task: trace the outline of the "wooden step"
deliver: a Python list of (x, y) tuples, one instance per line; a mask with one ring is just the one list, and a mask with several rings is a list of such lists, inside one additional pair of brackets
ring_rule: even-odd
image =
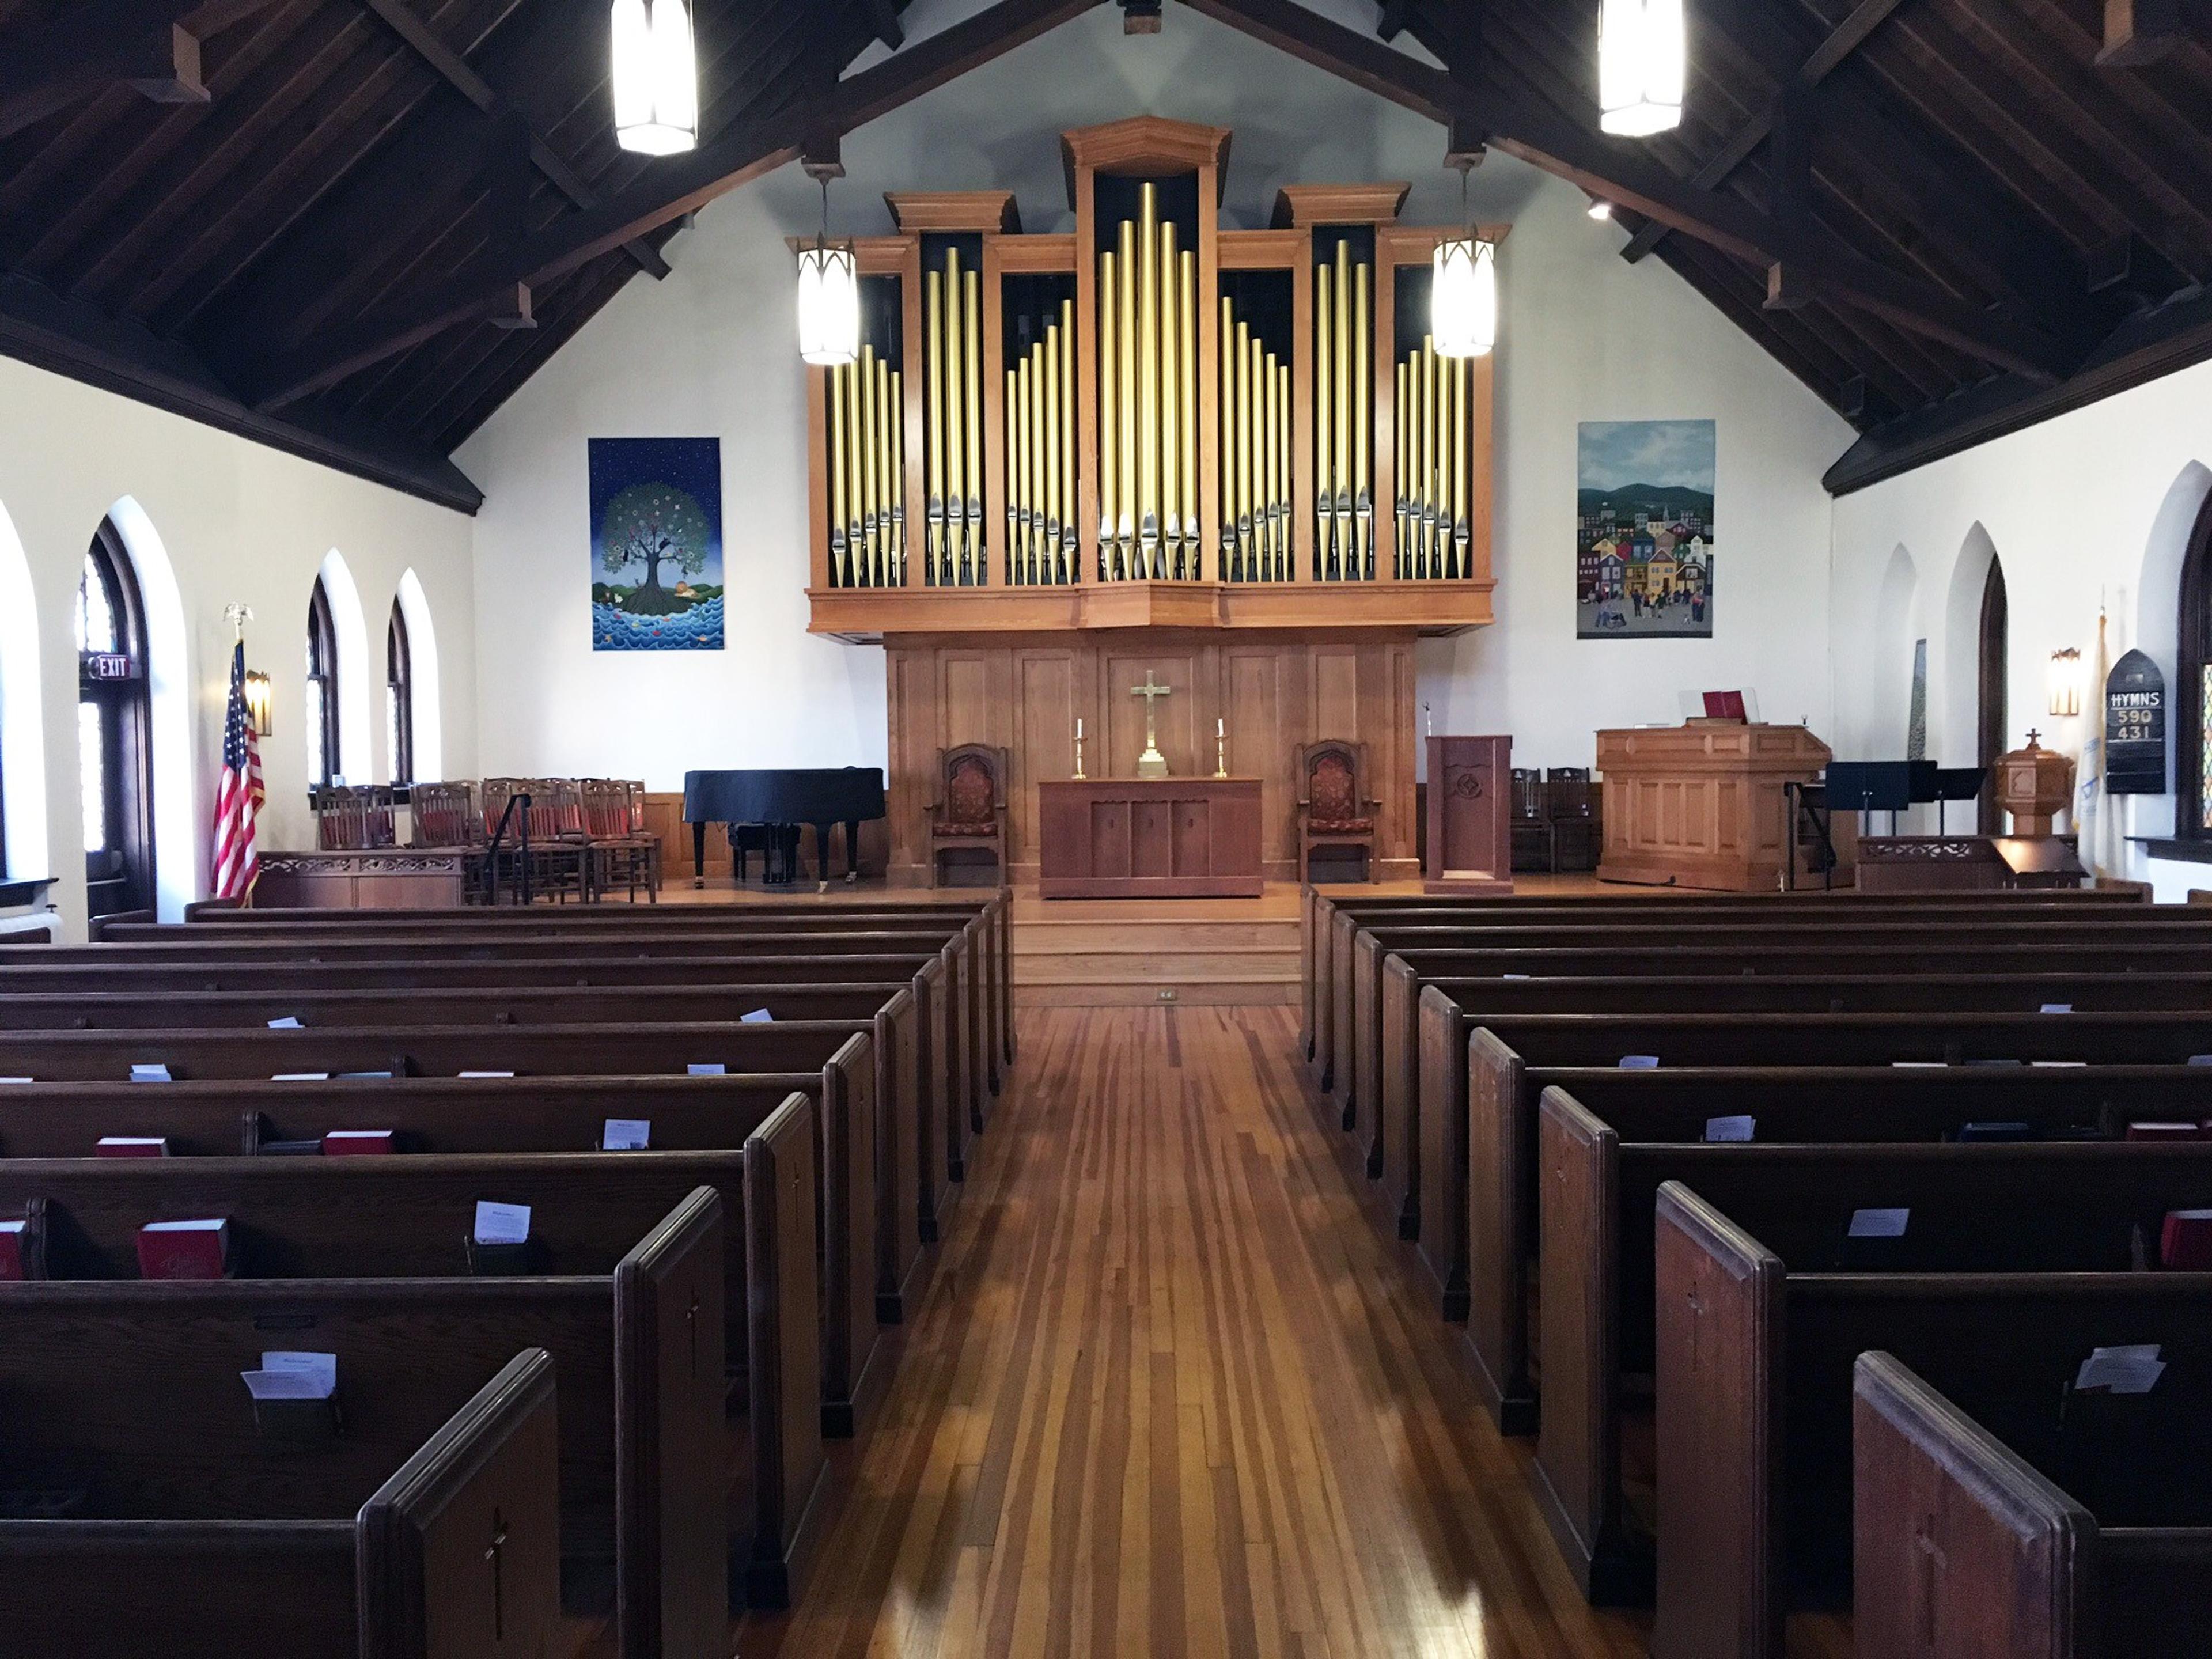
[(1013, 969), (1013, 983), (1066, 983), (1086, 981), (1152, 983), (1169, 981), (1242, 980), (1296, 982), (1300, 974), (1297, 953), (1255, 950), (1241, 951), (1188, 951), (1156, 950), (1031, 955), (1016, 957)]
[(1069, 984), (1014, 984), (1014, 1008), (1137, 1006), (1289, 1006), (1298, 1000), (1295, 977), (1289, 984), (1226, 981), (1176, 986), (1105, 983)]
[(1015, 955), (1056, 954), (1070, 951), (1124, 950), (1158, 950), (1164, 941), (1185, 949), (1258, 948), (1297, 951), (1300, 933), (1295, 920), (1194, 920), (1173, 923), (1133, 923), (1121, 920), (1018, 921), (1010, 932)]

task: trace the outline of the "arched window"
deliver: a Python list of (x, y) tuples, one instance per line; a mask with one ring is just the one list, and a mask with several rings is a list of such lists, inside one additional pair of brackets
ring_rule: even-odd
[(1978, 659), (1977, 764), (1988, 769), (1978, 801), (1978, 829), (1982, 835), (2002, 834), (2002, 814), (1996, 800), (1995, 761), (2008, 750), (2008, 725), (2007, 699), (2008, 649), (2008, 600), (2002, 564), (1993, 557), (1985, 578), (1980, 611)]
[(155, 901), (149, 703), (144, 612), (131, 560), (112, 521), (104, 520), (86, 555), (78, 594), (75, 623), (81, 664), (78, 729), (88, 913), (94, 918), (151, 908)]
[(319, 575), (311, 594), (307, 636), (307, 725), (310, 787), (320, 787), (334, 782), (344, 772), (341, 755), (337, 672), (338, 655), (330, 602), (322, 580)]
[(394, 600), (387, 630), (386, 722), (392, 783), (404, 787), (414, 781), (414, 714), (410, 646), (405, 618), (398, 601)]
[(2212, 719), (2212, 498), (2208, 498), (2191, 533), (2179, 583), (2177, 673), (2171, 700), (2175, 724), (2175, 839), (2212, 847), (2212, 734), (2207, 734), (2207, 721)]

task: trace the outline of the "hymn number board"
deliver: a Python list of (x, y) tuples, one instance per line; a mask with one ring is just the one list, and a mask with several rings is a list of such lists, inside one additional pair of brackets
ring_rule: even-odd
[(2106, 788), (2110, 794), (2161, 794), (2166, 790), (2166, 702), (2164, 679), (2155, 663), (2140, 650), (2129, 650), (2112, 668), (2104, 689)]

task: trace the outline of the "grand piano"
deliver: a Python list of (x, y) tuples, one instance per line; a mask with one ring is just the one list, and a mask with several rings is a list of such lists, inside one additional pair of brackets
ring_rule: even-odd
[(800, 826), (811, 824), (815, 829), (817, 866), (824, 880), (830, 876), (830, 826), (841, 823), (846, 827), (847, 882), (856, 879), (858, 824), (886, 817), (884, 776), (879, 768), (691, 770), (685, 774), (684, 816), (692, 830), (696, 887), (702, 886), (706, 826), (717, 823), (726, 825), (735, 857), (742, 860), (740, 829), (758, 825), (765, 830), (765, 880), (785, 885), (795, 879)]

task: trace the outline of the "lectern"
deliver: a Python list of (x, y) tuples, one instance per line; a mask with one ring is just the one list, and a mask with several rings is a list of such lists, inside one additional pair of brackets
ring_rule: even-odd
[(1737, 891), (1776, 890), (1780, 885), (1788, 818), (1783, 802), (1784, 783), (1817, 781), (1832, 756), (1828, 747), (1802, 726), (1698, 720), (1684, 726), (1601, 731), (1596, 734), (1598, 765), (1603, 775), (1603, 854), (1597, 874), (1601, 880)]
[(1425, 892), (1510, 894), (1510, 736), (1430, 736), (1427, 740)]

